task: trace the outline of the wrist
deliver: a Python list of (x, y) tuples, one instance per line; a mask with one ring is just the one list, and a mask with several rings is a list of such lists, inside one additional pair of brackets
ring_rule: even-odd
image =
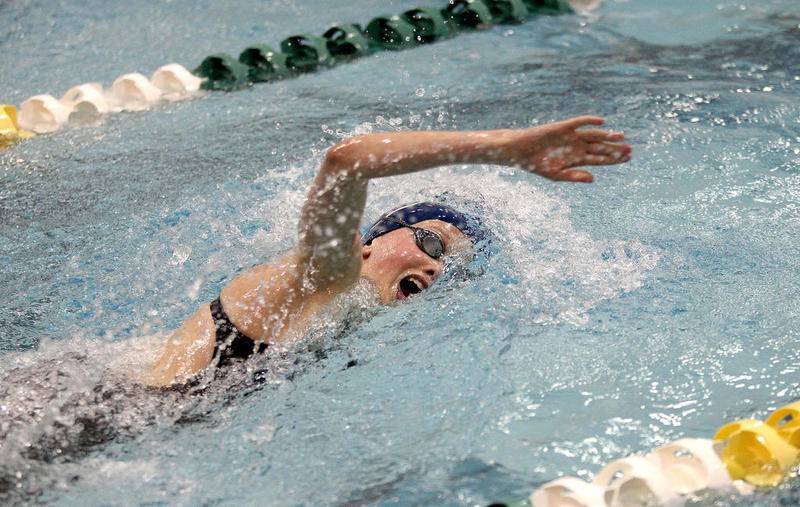
[(476, 151), (479, 155), (481, 159), (476, 162), (499, 165), (512, 165), (517, 162), (512, 160), (510, 147), (514, 145), (514, 141), (516, 138), (516, 131), (509, 129), (499, 129), (495, 130), (485, 131), (475, 133), (483, 140)]

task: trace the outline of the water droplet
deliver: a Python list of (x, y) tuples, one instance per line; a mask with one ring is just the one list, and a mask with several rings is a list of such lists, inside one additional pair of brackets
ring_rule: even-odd
[(192, 250), (190, 246), (179, 245), (173, 249), (172, 256), (169, 262), (175, 266), (183, 264), (187, 260), (191, 254)]

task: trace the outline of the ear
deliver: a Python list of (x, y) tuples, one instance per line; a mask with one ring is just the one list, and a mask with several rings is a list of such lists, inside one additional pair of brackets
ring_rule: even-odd
[(362, 254), (362, 261), (366, 260), (370, 257), (371, 253), (371, 245), (362, 245), (361, 256)]

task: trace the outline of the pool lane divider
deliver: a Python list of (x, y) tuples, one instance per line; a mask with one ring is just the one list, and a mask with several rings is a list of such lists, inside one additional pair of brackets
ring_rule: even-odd
[(667, 444), (644, 455), (631, 456), (612, 462), (599, 471), (590, 483), (575, 477), (563, 477), (542, 485), (526, 499), (490, 504), (495, 507), (631, 507), (648, 506), (679, 507), (698, 498), (703, 492), (714, 492), (729, 495), (749, 495), (758, 487), (762, 488), (778, 486), (793, 472), (800, 461), (800, 401), (796, 401), (774, 411), (765, 421), (746, 419), (726, 424), (718, 430), (712, 439), (685, 438)]
[(139, 73), (126, 74), (116, 79), (108, 90), (104, 90), (100, 83), (86, 83), (72, 87), (59, 99), (47, 94), (36, 95), (25, 100), (18, 110), (12, 105), (0, 105), (0, 149), (7, 148), (18, 141), (32, 137), (36, 134), (48, 134), (58, 130), (68, 123), (75, 125), (93, 125), (98, 123), (104, 115), (122, 111), (142, 111), (161, 101), (174, 101), (192, 98), (199, 93), (202, 80), (179, 64), (168, 64), (160, 68), (149, 78)]
[(18, 124), (16, 107), (12, 105), (0, 105), (0, 151), (6, 148), (21, 140), (29, 138), (36, 134), (23, 129)]
[(110, 88), (106, 89), (99, 83), (86, 83), (72, 87), (59, 99), (47, 94), (35, 95), (24, 101), (18, 110), (10, 105), (4, 105), (0, 117), (0, 150), (37, 134), (52, 134), (68, 124), (82, 126), (96, 125), (108, 114), (124, 111), (132, 112), (145, 110), (160, 102), (184, 100), (203, 95), (205, 91), (232, 91), (244, 89), (257, 83), (271, 82), (323, 69), (380, 51), (397, 51), (432, 43), (451, 37), (460, 32), (487, 28), (494, 24), (522, 23), (533, 16), (571, 13), (577, 10), (592, 10), (601, 0), (450, 0), (443, 9), (429, 8), (410, 9), (399, 15), (376, 17), (364, 26), (352, 23), (331, 26), (322, 35), (306, 34), (293, 35), (280, 42), (278, 50), (265, 44), (255, 44), (244, 49), (236, 58), (222, 52), (207, 57), (191, 72), (176, 62), (162, 67), (149, 77), (139, 73), (125, 74), (114, 80)]

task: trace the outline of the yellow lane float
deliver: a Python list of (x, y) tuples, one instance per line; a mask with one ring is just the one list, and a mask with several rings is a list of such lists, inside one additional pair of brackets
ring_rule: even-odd
[(20, 128), (17, 119), (17, 111), (14, 105), (0, 104), (0, 151), (4, 150), (20, 140), (29, 138), (35, 135), (34, 133), (24, 130)]
[(746, 419), (727, 424), (718, 431), (713, 439), (724, 442), (724, 448), (722, 452), (722, 459), (726, 466), (730, 475), (734, 479), (740, 479), (757, 486), (776, 486), (781, 482), (798, 457), (798, 449), (786, 442), (775, 428), (761, 421), (752, 419)]
[(792, 446), (800, 449), (800, 401), (797, 401), (774, 411), (764, 423), (776, 429), (781, 437)]

